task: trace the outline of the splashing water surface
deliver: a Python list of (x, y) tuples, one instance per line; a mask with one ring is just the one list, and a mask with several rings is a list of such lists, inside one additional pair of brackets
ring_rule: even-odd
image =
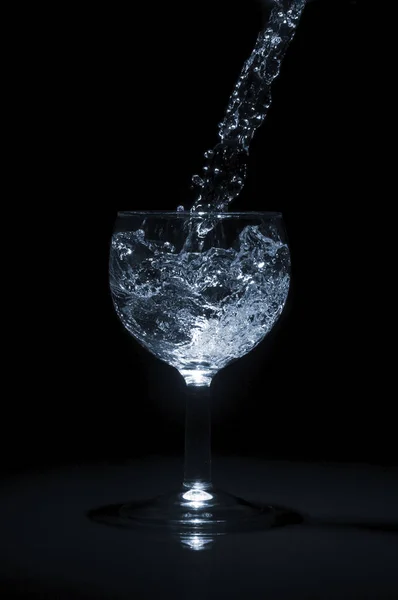
[(111, 291), (118, 316), (128, 331), (157, 356), (176, 368), (182, 373), (200, 368), (209, 373), (214, 373), (234, 359), (244, 355), (257, 345), (272, 328), (282, 311), (288, 294), (290, 258), (286, 244), (263, 235), (258, 226), (246, 226), (240, 234), (238, 248), (225, 249), (212, 247), (203, 252), (178, 252), (169, 242), (163, 243), (147, 240), (143, 230), (117, 233), (113, 236), (110, 261)]

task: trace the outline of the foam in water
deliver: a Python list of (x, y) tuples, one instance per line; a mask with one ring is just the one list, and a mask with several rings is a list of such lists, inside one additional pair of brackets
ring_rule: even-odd
[(267, 26), (259, 35), (251, 55), (245, 64), (228, 103), (224, 119), (219, 125), (219, 142), (214, 149), (205, 152), (205, 162), (202, 175), (193, 175), (192, 182), (197, 191), (197, 197), (191, 209), (198, 212), (225, 211), (232, 200), (236, 198), (243, 188), (245, 182), (247, 157), (250, 143), (257, 129), (264, 121), (271, 103), (271, 85), (279, 73), (282, 60), (287, 48), (293, 37), (306, 0), (275, 0)]
[(233, 360), (242, 356), (256, 346), (272, 328), (282, 311), (288, 294), (290, 258), (287, 246), (263, 235), (257, 226), (247, 226), (240, 234), (238, 248), (226, 250), (214, 247), (202, 252), (177, 252), (172, 244), (155, 242), (146, 239), (143, 230), (116, 233), (112, 239), (110, 263), (110, 278), (112, 295), (118, 316), (129, 332), (154, 354), (176, 368), (183, 374), (200, 369), (212, 375)]

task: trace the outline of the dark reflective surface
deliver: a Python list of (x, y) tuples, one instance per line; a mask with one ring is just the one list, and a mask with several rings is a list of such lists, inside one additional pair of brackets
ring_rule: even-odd
[[(173, 487), (181, 473), (179, 460), (154, 459), (109, 465), (81, 465), (39, 471), (4, 479), (0, 489), (0, 591), (3, 597), (54, 598), (58, 599), (91, 598), (100, 599), (153, 598), (166, 592), (173, 598), (220, 598), (220, 592), (229, 598), (314, 599), (389, 599), (398, 597), (398, 573), (396, 568), (398, 507), (398, 471), (396, 467), (389, 468), (356, 464), (320, 464), (214, 458), (214, 480), (223, 488), (256, 504), (292, 505), (305, 517), (303, 521), (261, 531), (202, 537), (197, 531), (175, 536), (144, 527), (126, 529), (117, 526), (120, 499), (143, 501)], [(93, 511), (93, 507), (109, 506), (100, 525), (101, 511)]]

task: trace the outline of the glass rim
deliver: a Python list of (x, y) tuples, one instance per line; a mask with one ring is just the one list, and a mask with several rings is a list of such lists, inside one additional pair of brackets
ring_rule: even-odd
[(267, 217), (269, 218), (282, 217), (282, 212), (278, 211), (232, 211), (228, 212), (224, 211), (204, 212), (179, 211), (145, 210), (140, 211), (117, 211), (117, 217), (144, 216), (180, 216), (185, 217), (189, 216), (193, 218), (202, 217), (206, 215), (225, 218), (232, 217)]

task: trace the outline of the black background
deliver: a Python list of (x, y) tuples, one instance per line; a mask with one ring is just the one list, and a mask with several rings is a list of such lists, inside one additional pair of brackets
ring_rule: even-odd
[[(31, 165), (25, 176), (33, 199), (14, 224), (26, 223), (35, 244), (24, 246), (17, 267), (19, 312), (11, 351), (16, 364), (3, 405), (3, 464), (7, 470), (89, 460), (118, 460), (157, 454), (182, 454), (184, 430), (184, 383), (177, 372), (142, 349), (123, 329), (114, 312), (108, 286), (108, 250), (117, 209), (175, 209), (179, 204), (190, 205), (190, 175), (201, 171), (203, 152), (217, 143), (217, 126), (244, 61), (249, 55), (264, 18), (261, 5), (253, 0), (230, 2), (203, 0), (189, 3), (135, 3), (133, 8), (96, 7), (95, 11), (53, 16), (50, 30), (35, 40), (35, 58), (26, 56), (26, 72), (31, 81), (29, 101), (24, 116), (24, 138)], [(382, 195), (372, 191), (377, 174), (378, 150), (373, 135), (378, 116), (368, 70), (369, 42), (362, 2), (318, 0), (308, 5), (273, 88), (273, 103), (267, 119), (252, 143), (246, 188), (233, 209), (282, 211), (290, 241), (293, 265), (290, 304), (274, 334), (251, 353), (218, 373), (213, 382), (213, 451), (217, 454), (296, 459), (397, 462), (388, 341), (390, 328), (384, 232), (387, 219)]]

